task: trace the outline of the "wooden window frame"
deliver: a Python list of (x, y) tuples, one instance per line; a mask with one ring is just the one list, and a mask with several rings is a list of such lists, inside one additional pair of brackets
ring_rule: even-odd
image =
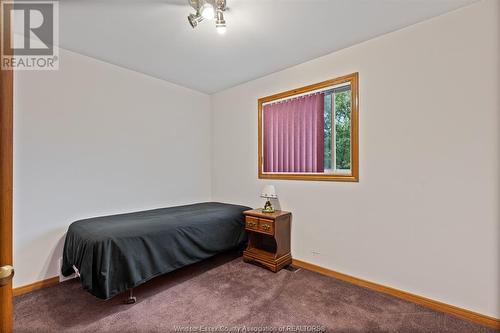
[[(359, 81), (359, 74), (356, 72), (351, 74), (329, 80), (276, 94), (258, 99), (258, 179), (264, 179), (302, 180), (325, 181), (359, 182)], [(262, 121), (263, 117), (263, 104), (268, 103), (273, 101), (330, 87), (350, 82), (351, 86), (351, 174), (303, 173), (267, 173), (263, 172), (263, 125)]]

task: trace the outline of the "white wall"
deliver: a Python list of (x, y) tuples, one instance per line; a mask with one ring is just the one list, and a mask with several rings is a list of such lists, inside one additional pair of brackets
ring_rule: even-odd
[(58, 275), (57, 260), (60, 256), (65, 232), (72, 221), (94, 216), (210, 200), (211, 188), (210, 97), (206, 95), (65, 50), (60, 51), (60, 71), (29, 71), (15, 73), (14, 124), (14, 257), (16, 272), (13, 286), (18, 286)]
[[(500, 119), (500, 1), (487, 0), (442, 16), (216, 94), (212, 97), (213, 155), (213, 199), (262, 206), (259, 191), (265, 183), (275, 183), (282, 207), (293, 212), (292, 251), (293, 257), (349, 274), (500, 318), (499, 287)], [(358, 71), (360, 76), (360, 183), (293, 181), (262, 181), (257, 179), (257, 98)]]

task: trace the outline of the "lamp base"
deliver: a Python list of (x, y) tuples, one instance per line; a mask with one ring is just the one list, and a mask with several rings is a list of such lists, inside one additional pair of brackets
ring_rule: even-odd
[(267, 200), (265, 204), (263, 209), (262, 210), (263, 213), (274, 213), (275, 211), (270, 201), (271, 200)]

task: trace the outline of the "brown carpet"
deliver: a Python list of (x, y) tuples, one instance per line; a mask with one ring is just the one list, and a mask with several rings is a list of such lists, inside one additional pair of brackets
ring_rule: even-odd
[(288, 331), (294, 332), (307, 331), (352, 332), (496, 332), (487, 328), (421, 307), (417, 305), (302, 269), (295, 272), (283, 270), (275, 274), (260, 267), (245, 263), (233, 254), (226, 254), (157, 278), (136, 289), (138, 301), (135, 305), (121, 304), (126, 296), (118, 296), (108, 301), (102, 301), (83, 291), (76, 279), (48, 288), (17, 297), (14, 301), (14, 332), (173, 332), (177, 327), (193, 327), (192, 332), (208, 331), (217, 328), (221, 331), (228, 331), (233, 327), (255, 332), (277, 332), (291, 325), (312, 325), (308, 327), (289, 327)]

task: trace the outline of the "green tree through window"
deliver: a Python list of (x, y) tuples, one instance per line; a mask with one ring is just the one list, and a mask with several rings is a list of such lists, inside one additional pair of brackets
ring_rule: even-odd
[(336, 169), (343, 170), (351, 168), (350, 154), (351, 138), (351, 91), (347, 91), (335, 94), (335, 143), (336, 165)]
[[(325, 94), (325, 110), (324, 114), (325, 118), (324, 135), (325, 142), (324, 147), (324, 165), (325, 169), (348, 170), (351, 168), (351, 156), (350, 152), (351, 148), (351, 90), (340, 92), (333, 94)], [(332, 165), (333, 141), (332, 134), (335, 138), (335, 166)], [(334, 111), (335, 115), (332, 118), (332, 96), (334, 96)], [(335, 134), (332, 131), (332, 121), (334, 117)]]

